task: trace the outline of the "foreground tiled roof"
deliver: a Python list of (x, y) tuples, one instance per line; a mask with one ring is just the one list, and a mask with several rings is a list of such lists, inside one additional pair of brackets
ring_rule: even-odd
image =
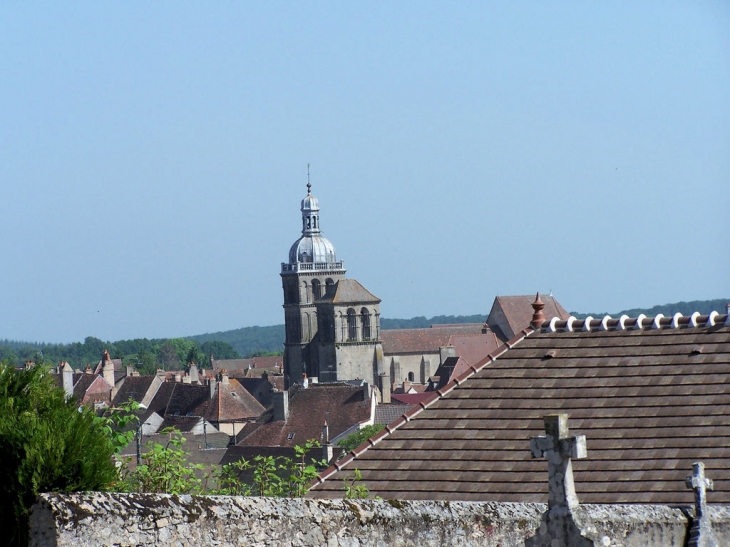
[(529, 438), (543, 434), (543, 416), (553, 413), (569, 413), (571, 433), (587, 436), (588, 458), (573, 461), (576, 491), (582, 503), (639, 503), (692, 504), (694, 494), (683, 484), (695, 461), (703, 461), (716, 489), (707, 495), (710, 503), (730, 504), (730, 320), (714, 313), (708, 317), (614, 319), (546, 322), (539, 332), (528, 328), (467, 373), (456, 378), (422, 404), (322, 474), (322, 482), (309, 493), (318, 497), (341, 497), (341, 478), (359, 468), (371, 493), (385, 498), (522, 502), (547, 502), (547, 461), (530, 457)]
[(399, 354), (409, 354), (438, 353), (439, 348), (452, 345), (452, 339), (458, 336), (482, 334), (482, 324), (466, 324), (457, 326), (434, 326), (430, 328), (404, 329), (395, 329), (381, 330), (380, 335), (384, 353), (389, 356)]

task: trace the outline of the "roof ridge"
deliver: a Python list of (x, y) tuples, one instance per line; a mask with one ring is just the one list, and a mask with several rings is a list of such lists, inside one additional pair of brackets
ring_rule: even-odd
[(335, 462), (327, 469), (319, 474), (315, 482), (311, 484), (310, 488), (322, 483), (388, 436), (440, 399), (455, 388), (494, 361), (535, 331), (534, 327), (527, 327), (510, 340), (506, 342), (485, 357), (475, 365), (470, 365), (466, 371), (454, 378), (450, 379), (448, 383), (434, 392), (431, 398), (417, 403), (415, 407), (405, 413), (378, 433), (350, 452), (340, 460)]
[(557, 317), (544, 321), (540, 327), (540, 331), (553, 333), (560, 332), (589, 331), (614, 331), (629, 330), (674, 329), (696, 327), (730, 326), (730, 313), (723, 314), (713, 311), (707, 315), (701, 315), (696, 311), (687, 317), (678, 312), (671, 316), (665, 316), (660, 313), (653, 317), (648, 317), (642, 313), (633, 319), (625, 314), (613, 319), (609, 314), (599, 319), (589, 315), (583, 319), (578, 319), (571, 315), (567, 320), (561, 320)]

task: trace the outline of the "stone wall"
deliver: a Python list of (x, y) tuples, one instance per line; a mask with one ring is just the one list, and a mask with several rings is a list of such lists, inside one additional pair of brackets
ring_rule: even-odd
[[(457, 546), (522, 547), (538, 530), (546, 506), (539, 504), (392, 501), (388, 500), (329, 500), (186, 496), (131, 494), (80, 493), (76, 494), (42, 494), (34, 508), (31, 518), (30, 547), (82, 547), (99, 546), (132, 547), (143, 545), (186, 547), (205, 545), (227, 546), (358, 546)], [(683, 547), (690, 522), (683, 509), (660, 506), (620, 506), (586, 505), (577, 509), (591, 524), (596, 543), (602, 547)], [(718, 545), (730, 545), (730, 507), (711, 507), (709, 511)]]

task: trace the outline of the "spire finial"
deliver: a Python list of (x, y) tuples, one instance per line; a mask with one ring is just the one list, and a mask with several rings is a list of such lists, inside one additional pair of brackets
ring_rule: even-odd
[(307, 178), (308, 182), (307, 183), (307, 187), (308, 195), (311, 194), (310, 172), (310, 165), (308, 162), (307, 167)]
[(531, 323), (531, 326), (536, 329), (539, 329), (545, 319), (543, 311), (545, 305), (541, 299), (538, 291), (535, 300), (532, 305), (534, 312)]

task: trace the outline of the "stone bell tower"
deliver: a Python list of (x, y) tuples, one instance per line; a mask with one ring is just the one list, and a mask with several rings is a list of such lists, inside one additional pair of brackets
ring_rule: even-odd
[(281, 264), (281, 274), (284, 297), (285, 323), (286, 335), (285, 339), (284, 370), (286, 387), (300, 381), (305, 373), (310, 377), (319, 377), (318, 353), (311, 342), (317, 337), (318, 327), (317, 310), (315, 302), (333, 291), (337, 282), (345, 277), (346, 272), (343, 261), (338, 261), (334, 245), (321, 234), (320, 227), (318, 200), (311, 194), (311, 184), (307, 183), (307, 194), (301, 202), (302, 234), (290, 248), (288, 262)]

